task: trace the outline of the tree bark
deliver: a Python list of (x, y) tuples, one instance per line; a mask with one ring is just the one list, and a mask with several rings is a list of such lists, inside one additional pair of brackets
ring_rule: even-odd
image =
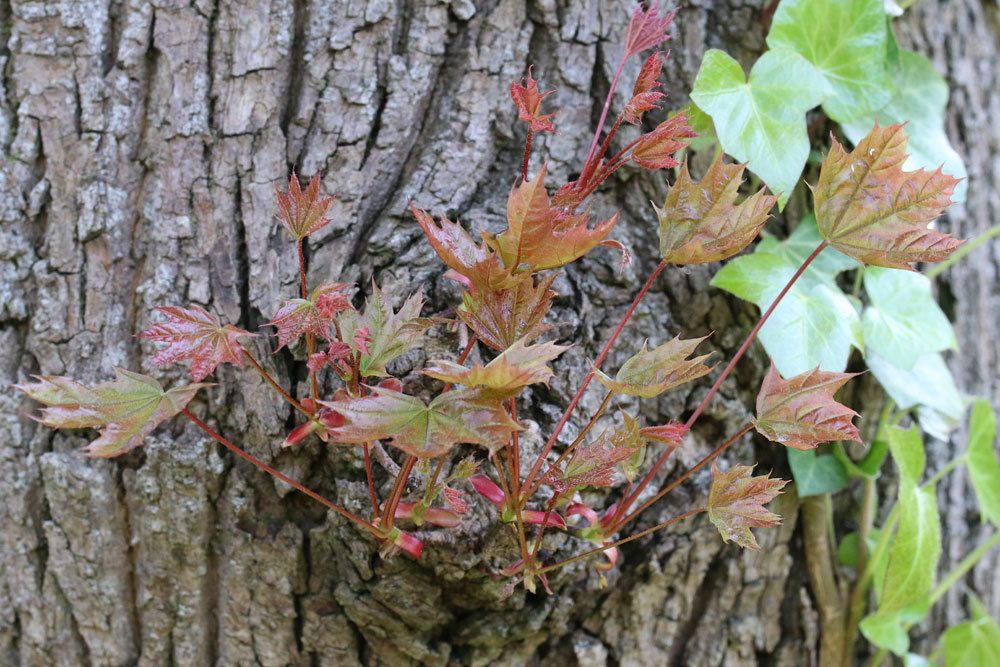
[[(180, 382), (184, 368), (152, 369), (149, 347), (135, 338), (158, 305), (201, 304), (231, 322), (255, 331), (296, 288), (295, 248), (274, 221), (274, 192), (294, 167), (302, 174), (324, 173), (324, 190), (337, 194), (329, 225), (308, 244), (312, 280), (377, 281), (398, 297), (423, 284), (433, 311), (442, 311), (458, 296), (405, 208), (406, 201), (493, 232), (502, 228), (506, 195), (520, 168), (522, 132), (506, 90), (532, 64), (545, 89), (557, 88), (559, 134), (537, 137), (532, 172), (547, 158), (554, 178), (568, 178), (579, 168), (621, 49), (629, 3), (592, 0), (249, 1), (83, 0), (60, 2), (1, 0), (0, 138), (7, 159), (0, 170), (0, 495), (0, 665), (523, 665), (800, 665), (813, 663), (818, 649), (818, 611), (809, 587), (793, 492), (775, 502), (785, 524), (760, 533), (761, 552), (726, 547), (703, 517), (629, 545), (606, 590), (584, 564), (553, 576), (555, 596), (516, 593), (501, 602), (498, 570), (515, 558), (509, 533), (496, 526), (491, 508), (477, 501), (459, 530), (430, 534), (422, 561), (378, 559), (376, 544), (323, 508), (227, 454), (182, 419), (160, 429), (143, 448), (113, 462), (81, 459), (82, 434), (49, 431), (25, 419), (30, 406), (8, 386), (36, 372), (105, 380), (118, 365)], [(1000, 68), (1000, 19), (996, 5), (972, 0), (920, 0), (898, 25), (901, 39), (931, 57), (954, 86), (947, 130), (969, 165), (969, 199), (941, 223), (966, 238), (1000, 220)], [(555, 337), (578, 345), (557, 363), (557, 378), (522, 401), (526, 450), (538, 449), (602, 344), (657, 259), (651, 207), (665, 193), (665, 176), (625, 172), (597, 195), (595, 214), (623, 211), (615, 236), (633, 249), (636, 262), (619, 275), (615, 256), (600, 250), (570, 268), (556, 282)], [(312, 443), (288, 452), (277, 446), (294, 417), (257, 377), (228, 366), (192, 408), (256, 456), (361, 514), (369, 509), (359, 452)], [(643, 303), (608, 363), (613, 366), (648, 338), (716, 333), (711, 343), (724, 354), (735, 350), (757, 313), (707, 285), (715, 266), (668, 271)], [(971, 255), (943, 278), (942, 297), (954, 317), (962, 349), (952, 364), (962, 389), (998, 400), (1000, 393), (1000, 249), (995, 243)], [(683, 105), (706, 48), (722, 47), (749, 66), (764, 47), (765, 0), (692, 0), (682, 3), (666, 75), (670, 105)], [(756, 345), (661, 478), (698, 459), (744, 422), (767, 360)], [(971, 510), (966, 479), (959, 473), (942, 485), (947, 565), (957, 561), (987, 533)], [(708, 387), (700, 382), (655, 401), (622, 405), (660, 422), (692, 409)], [(274, 374), (298, 396), (307, 393), (303, 364), (286, 351), (270, 357), (264, 340), (252, 344)], [(429, 357), (457, 353), (454, 337), (442, 331), (395, 367), (410, 386), (420, 386), (416, 369)], [(705, 498), (708, 475), (703, 471), (639, 524), (652, 525)], [(748, 436), (728, 456), (788, 475), (782, 452)], [(968, 581), (1000, 613), (1000, 575), (993, 556)], [(961, 595), (954, 594), (924, 629), (928, 638), (964, 614)], [(564, 436), (571, 438), (603, 396), (590, 392)], [(930, 466), (950, 459), (953, 444), (931, 443)], [(576, 549), (552, 530), (549, 549)]]

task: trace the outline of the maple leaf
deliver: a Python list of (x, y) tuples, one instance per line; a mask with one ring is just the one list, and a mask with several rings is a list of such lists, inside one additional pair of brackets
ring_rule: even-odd
[(535, 132), (547, 131), (556, 132), (555, 127), (551, 120), (555, 114), (542, 114), (540, 108), (542, 100), (555, 91), (549, 91), (542, 93), (538, 90), (538, 81), (532, 78), (530, 66), (526, 78), (510, 85), (510, 95), (518, 110), (519, 119), (529, 124), (531, 130)]
[(460, 384), (470, 387), (481, 387), (481, 393), (484, 398), (499, 399), (509, 398), (517, 394), (522, 388), (531, 384), (547, 383), (553, 372), (547, 364), (569, 348), (549, 342), (537, 345), (527, 345), (522, 338), (516, 342), (487, 364), (468, 368), (447, 360), (435, 360), (422, 373), (448, 383)]
[(336, 314), (351, 307), (350, 298), (353, 288), (345, 283), (323, 283), (315, 289), (308, 299), (297, 298), (286, 300), (266, 325), (276, 327), (278, 339), (277, 351), (307, 333), (330, 340), (330, 326)]
[(822, 166), (818, 183), (813, 189), (817, 225), (822, 236), (831, 246), (862, 262), (890, 268), (911, 269), (910, 264), (919, 261), (936, 262), (946, 258), (963, 242), (927, 227), (952, 202), (951, 195), (959, 181), (939, 170), (904, 172), (902, 167), (907, 158), (904, 126), (899, 124), (881, 127), (877, 124), (850, 154), (835, 140)]
[(171, 307), (159, 307), (155, 310), (166, 316), (167, 321), (155, 325), (139, 334), (140, 338), (169, 344), (151, 358), (154, 365), (161, 366), (183, 361), (190, 361), (190, 374), (195, 381), (200, 381), (213, 372), (217, 366), (223, 363), (231, 363), (243, 368), (243, 349), (238, 340), (243, 337), (250, 337), (255, 335), (232, 325), (222, 325), (218, 316), (209, 313), (199, 306), (194, 305), (189, 308)]
[(632, 124), (637, 124), (641, 123), (643, 113), (658, 107), (658, 103), (665, 95), (655, 89), (661, 86), (658, 79), (662, 70), (662, 54), (656, 51), (643, 64), (632, 91), (632, 96), (622, 113), (622, 117), (625, 122)]
[(661, 123), (653, 130), (645, 134), (641, 135), (631, 153), (631, 160), (641, 167), (650, 170), (666, 169), (676, 167), (679, 163), (674, 157), (675, 153), (689, 144), (682, 139), (697, 137), (697, 133), (688, 125), (687, 118), (684, 113), (678, 113), (671, 118)]
[(710, 354), (688, 359), (695, 349), (706, 337), (681, 340), (679, 336), (649, 351), (645, 342), (641, 351), (634, 355), (623, 364), (613, 379), (597, 369), (596, 379), (610, 390), (616, 393), (647, 398), (655, 396), (707, 374), (712, 369), (702, 363), (712, 355)]
[(167, 391), (153, 378), (115, 367), (116, 379), (89, 387), (63, 376), (36, 376), (36, 381), (15, 387), (45, 406), (35, 419), (44, 425), (56, 428), (100, 428), (100, 437), (82, 449), (89, 457), (115, 457), (137, 447), (161, 423), (181, 411), (205, 384), (195, 384), (176, 387)]
[(710, 489), (707, 509), (710, 520), (716, 526), (725, 542), (732, 541), (748, 549), (759, 550), (759, 546), (750, 529), (754, 527), (772, 527), (781, 524), (781, 517), (765, 509), (765, 505), (778, 495), (788, 481), (762, 476), (751, 476), (753, 466), (736, 465), (726, 472), (720, 471), (716, 462), (712, 462), (712, 483)]
[(764, 187), (738, 204), (736, 200), (746, 165), (724, 163), (721, 152), (700, 181), (696, 182), (690, 177), (686, 161), (674, 185), (670, 187), (662, 208), (658, 209), (660, 253), (667, 262), (681, 265), (722, 261), (740, 252), (757, 237), (777, 199), (767, 194)]
[(851, 421), (859, 414), (834, 400), (834, 395), (843, 385), (858, 374), (821, 371), (817, 368), (784, 380), (773, 364), (763, 382), (756, 404), (757, 410), (756, 430), (772, 441), (800, 450), (812, 449), (824, 442), (840, 440), (861, 441), (857, 427)]
[(646, 429), (640, 429), (637, 420), (626, 413), (622, 413), (623, 426), (613, 432), (607, 437), (612, 449), (626, 449), (630, 455), (621, 461), (621, 468), (626, 481), (633, 482), (637, 477), (645, 457), (646, 444), (647, 438), (643, 432)]
[(351, 310), (342, 312), (338, 318), (343, 340), (352, 346), (355, 351), (361, 353), (360, 373), (364, 377), (387, 377), (386, 364), (412, 349), (426, 329), (434, 323), (432, 319), (418, 317), (424, 301), (421, 291), (416, 292), (407, 299), (397, 312), (386, 301), (383, 293), (373, 282), (371, 296), (367, 299), (363, 315)]
[(418, 458), (432, 458), (446, 454), (455, 444), (478, 444), (494, 451), (507, 444), (511, 432), (522, 429), (500, 406), (499, 402), (484, 400), (476, 390), (451, 391), (440, 395), (427, 404), (418, 398), (386, 389), (379, 389), (376, 395), (342, 401), (320, 403), (347, 419), (345, 424), (328, 430), (330, 438), (335, 442), (359, 444), (376, 440), (391, 440), (390, 444)]
[(320, 182), (319, 174), (315, 174), (310, 181), (305, 191), (301, 189), (297, 175), (293, 171), (289, 181), (287, 193), (277, 192), (277, 199), (279, 211), (279, 221), (292, 235), (297, 241), (305, 238), (327, 225), (330, 221), (324, 217), (333, 201), (333, 197), (319, 198)]
[(671, 421), (666, 424), (656, 426), (644, 427), (640, 429), (640, 435), (646, 439), (655, 441), (672, 446), (679, 445), (683, 438), (689, 429), (685, 424), (675, 421)]
[(661, 17), (658, 0), (654, 0), (644, 9), (641, 3), (637, 3), (630, 20), (625, 41), (625, 58), (630, 57), (655, 46), (669, 39), (667, 32), (676, 14), (676, 10), (667, 12)]
[(346, 371), (347, 367), (343, 362), (351, 358), (352, 348), (348, 345), (340, 341), (332, 341), (326, 351), (313, 354), (307, 361), (308, 368), (315, 373), (328, 364), (340, 371)]
[(476, 285), (484, 285), (502, 289), (509, 280), (509, 275), (500, 258), (485, 244), (478, 244), (461, 225), (442, 217), (438, 223), (428, 214), (411, 204), (410, 209), (439, 257), (452, 271), (469, 280), (463, 281), (470, 290)]
[(550, 469), (543, 478), (545, 483), (552, 487), (556, 494), (562, 495), (579, 487), (587, 486), (594, 487), (606, 487), (612, 484), (617, 466), (633, 455), (634, 450), (629, 447), (617, 445), (609, 434), (605, 432), (592, 442), (574, 449), (563, 470)]
[(618, 213), (598, 224), (592, 229), (588, 227), (589, 213), (571, 214), (564, 208), (553, 206), (544, 185), (546, 166), (544, 164), (534, 180), (523, 182), (513, 187), (508, 198), (507, 212), (508, 228), (496, 237), (486, 239), (487, 243), (499, 253), (505, 265), (513, 269), (523, 262), (536, 270), (556, 268), (569, 263), (581, 257), (603, 241), (618, 222)]
[(531, 274), (523, 273), (515, 277), (509, 287), (501, 289), (482, 286), (474, 291), (463, 293), (463, 302), (458, 309), (458, 315), (486, 346), (498, 351), (503, 351), (522, 338), (527, 342), (536, 338), (551, 327), (542, 323), (550, 307), (552, 298), (556, 294), (550, 287), (557, 276), (551, 275), (540, 279), (537, 284)]
[(458, 514), (463, 514), (469, 511), (468, 505), (465, 497), (465, 493), (461, 490), (446, 486), (442, 490), (443, 499), (446, 505), (453, 511)]

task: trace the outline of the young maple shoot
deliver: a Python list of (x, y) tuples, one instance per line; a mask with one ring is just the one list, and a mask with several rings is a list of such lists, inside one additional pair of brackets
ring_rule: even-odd
[[(663, 54), (655, 51), (644, 60), (628, 101), (606, 130), (605, 125), (625, 62), (665, 42), (674, 17), (654, 1), (634, 9), (619, 64), (579, 177), (548, 194), (544, 162), (532, 179), (528, 176), (534, 133), (554, 131), (555, 112), (543, 109), (547, 96), (531, 72), (509, 88), (519, 119), (528, 126), (521, 172), (508, 193), (506, 229), (478, 241), (457, 222), (434, 218), (411, 203), (410, 212), (461, 292), (456, 324), (468, 330), (468, 342), (456, 360), (434, 359), (420, 372), (430, 380), (412, 387), (392, 375), (393, 362), (416, 346), (440, 318), (420, 317), (425, 298), (417, 291), (397, 308), (374, 280), (363, 310), (353, 307), (354, 285), (324, 281), (309, 290), (305, 248), (310, 236), (327, 225), (330, 197), (322, 197), (318, 174), (302, 189), (295, 173), (277, 197), (278, 220), (293, 238), (299, 263), (298, 294), (279, 304), (267, 326), (276, 336), (275, 351), (288, 347), (306, 361), (310, 395), (298, 398), (282, 387), (247, 346), (261, 337), (226, 323), (199, 305), (157, 309), (165, 319), (139, 336), (165, 346), (152, 357), (154, 366), (186, 361), (197, 383), (223, 364), (248, 365), (303, 419), (282, 442), (285, 447), (322, 443), (361, 448), (370, 503), (367, 516), (357, 516), (244, 452), (188, 409), (202, 383), (164, 390), (156, 380), (116, 368), (117, 380), (88, 387), (67, 378), (44, 376), (19, 388), (45, 406), (37, 420), (54, 428), (102, 428), (100, 436), (84, 450), (90, 456), (117, 456), (135, 447), (164, 420), (179, 413), (230, 451), (316, 500), (369, 534), (387, 556), (399, 550), (419, 559), (424, 542), (395, 524), (456, 529), (469, 507), (459, 485), (467, 483), (497, 508), (500, 521), (510, 527), (519, 552), (502, 571), (533, 592), (536, 578), (548, 589), (547, 572), (603, 553), (594, 566), (604, 572), (620, 562), (620, 546), (704, 512), (725, 538), (752, 550), (758, 545), (750, 529), (776, 525), (781, 519), (764, 508), (786, 483), (740, 464), (723, 471), (716, 458), (753, 429), (774, 442), (802, 450), (835, 440), (860, 440), (853, 413), (833, 396), (853, 375), (817, 369), (785, 379), (772, 366), (757, 398), (757, 416), (664, 487), (646, 495), (657, 474), (692, 428), (780, 302), (825, 247), (832, 246), (864, 263), (897, 268), (945, 258), (960, 242), (926, 227), (949, 203), (955, 180), (939, 172), (904, 172), (905, 140), (901, 126), (876, 127), (849, 154), (835, 142), (813, 191), (821, 241), (778, 293), (688, 419), (648, 425), (623, 411), (619, 427), (590, 434), (618, 396), (652, 398), (714, 372), (708, 354), (695, 355), (705, 338), (675, 338), (651, 347), (645, 343), (612, 377), (600, 369), (643, 298), (668, 267), (717, 262), (733, 257), (755, 241), (777, 200), (763, 189), (741, 198), (745, 165), (730, 164), (719, 154), (700, 181), (691, 178), (686, 161), (656, 215), (661, 259), (636, 294), (527, 470), (521, 460), (517, 399), (527, 387), (550, 382), (553, 362), (569, 347), (541, 339), (553, 328), (546, 322), (558, 270), (603, 246), (630, 256), (622, 244), (609, 238), (619, 219), (617, 212), (592, 225), (589, 196), (624, 164), (655, 171), (680, 166), (675, 154), (695, 135), (682, 112), (633, 138), (612, 154), (623, 126), (642, 126), (644, 114), (660, 107)], [(705, 507), (693, 507), (645, 530), (615, 539), (624, 526), (711, 462), (713, 478)], [(552, 564), (540, 556), (546, 529), (572, 531), (593, 548)], [(553, 452), (584, 394), (595, 377), (607, 394), (571, 443)], [(614, 486), (621, 477), (627, 485), (620, 499), (601, 510), (580, 501), (580, 489)], [(448, 468), (459, 446), (480, 446), (486, 460), (467, 457)], [(435, 470), (419, 490), (409, 491), (410, 476), (417, 467)], [(477, 347), (493, 356), (486, 363), (466, 364)], [(376, 478), (387, 479), (389, 495), (381, 500)], [(382, 454), (384, 444), (398, 451), (399, 463)], [(444, 384), (428, 399), (423, 391)], [(647, 466), (649, 450), (660, 454)], [(566, 517), (583, 523), (571, 529)]]

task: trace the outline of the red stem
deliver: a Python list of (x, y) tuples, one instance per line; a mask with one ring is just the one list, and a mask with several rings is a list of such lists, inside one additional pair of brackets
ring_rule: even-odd
[(186, 408), (183, 408), (181, 412), (204, 432), (235, 454), (246, 460), (255, 466), (289, 485), (359, 526), (365, 529), (377, 538), (382, 539), (382, 536), (374, 526), (342, 507), (336, 504), (252, 456), (228, 440), (206, 424)]
[(623, 55), (611, 83), (593, 139), (584, 164), (588, 165), (593, 157), (598, 145), (601, 132), (604, 126), (611, 103), (621, 74), (628, 55), (627, 51)]
[(396, 509), (404, 493), (407, 481), (417, 460), (415, 456), (411, 455), (407, 455), (401, 470), (397, 476), (393, 491), (383, 516), (385, 519), (387, 530), (393, 528)]
[[(761, 316), (740, 347), (685, 424), (686, 430), (690, 430), (736, 365), (749, 348), (761, 329), (783, 298), (816, 257), (827, 247), (827, 242), (823, 241), (805, 260), (771, 304)], [(658, 460), (633, 491), (629, 498), (623, 501), (623, 507), (635, 501), (652, 480), (668, 459), (671, 451), (667, 450)]]
[[(580, 186), (586, 187), (590, 181), (592, 176), (596, 172), (601, 160), (606, 153), (612, 140), (623, 121), (623, 116), (619, 115), (601, 144), (600, 148), (594, 156), (592, 160), (585, 164), (583, 172), (577, 181)], [(594, 179), (594, 188), (604, 179)]]
[(363, 445), (363, 454), (366, 473), (366, 477), (370, 498), (372, 504), (374, 517), (378, 519), (380, 515), (378, 495), (375, 488), (373, 476), (373, 470), (368, 442)]
[(281, 387), (273, 377), (269, 374), (252, 354), (244, 348), (242, 351), (245, 357), (266, 382), (290, 404), (296, 409), (311, 419), (313, 415), (310, 413), (286, 391)]
[[(523, 488), (530, 488), (541, 470), (547, 456), (557, 440), (559, 435), (569, 420), (574, 410), (594, 376), (597, 370), (606, 358), (629, 319), (645, 295), (652, 286), (656, 279), (667, 266), (667, 262), (663, 259), (651, 274), (636, 296), (602, 350), (574, 396), (524, 481)], [(527, 498), (520, 498), (520, 504), (526, 502)]]
[(533, 139), (533, 130), (529, 125), (527, 132), (522, 164), (522, 182), (527, 180), (528, 171)]
[[(304, 256), (304, 239), (299, 238), (296, 245), (299, 265), (300, 287), (300, 296), (303, 300), (308, 298), (305, 257)], [(317, 374), (309, 370), (311, 396), (313, 400), (318, 399), (319, 393)], [(315, 352), (315, 340), (313, 334), (307, 332), (306, 337), (308, 359), (311, 358)]]

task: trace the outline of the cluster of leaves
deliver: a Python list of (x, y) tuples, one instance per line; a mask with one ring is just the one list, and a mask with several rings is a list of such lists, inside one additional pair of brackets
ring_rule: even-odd
[[(680, 338), (641, 348), (612, 375), (599, 369), (639, 303), (665, 268), (733, 259), (757, 238), (776, 204), (784, 204), (803, 167), (791, 168), (785, 154), (799, 151), (807, 110), (819, 103), (838, 122), (890, 105), (855, 79), (882, 66), (866, 59), (887, 50), (884, 29), (874, 46), (860, 38), (846, 75), (830, 58), (830, 37), (795, 30), (792, 24), (820, 6), (861, 7), (867, 2), (782, 2), (765, 53), (746, 84), (721, 52), (709, 52), (695, 88), (692, 122), (709, 114), (725, 151), (745, 161), (777, 195), (760, 188), (741, 196), (746, 164), (731, 164), (720, 154), (698, 181), (675, 156), (695, 135), (684, 112), (644, 131), (644, 114), (658, 109), (663, 55), (655, 51), (644, 60), (628, 101), (605, 132), (605, 124), (625, 62), (664, 42), (674, 16), (653, 2), (635, 9), (601, 118), (577, 178), (548, 192), (545, 163), (528, 178), (533, 136), (557, 127), (532, 72), (509, 89), (519, 118), (528, 126), (522, 169), (507, 198), (507, 228), (477, 241), (462, 225), (411, 206), (412, 215), (461, 292), (454, 323), (421, 316), (424, 301), (419, 291), (394, 310), (389, 297), (374, 283), (363, 309), (354, 307), (354, 286), (327, 281), (309, 290), (302, 245), (328, 222), (318, 176), (303, 190), (294, 174), (278, 200), (279, 219), (298, 247), (300, 293), (277, 307), (268, 325), (276, 331), (276, 350), (287, 346), (304, 357), (309, 373), (309, 396), (293, 397), (271, 376), (250, 347), (256, 335), (221, 321), (198, 305), (159, 309), (165, 319), (140, 335), (164, 346), (152, 359), (158, 365), (187, 361), (197, 383), (222, 364), (249, 365), (301, 415), (301, 423), (285, 438), (284, 446), (304, 446), (313, 436), (330, 445), (358, 447), (363, 454), (371, 506), (363, 519), (287, 478), (280, 477), (367, 531), (388, 554), (399, 549), (419, 559), (424, 543), (396, 523), (455, 529), (469, 505), (460, 487), (466, 482), (494, 506), (518, 543), (519, 557), (501, 571), (530, 590), (552, 570), (590, 555), (605, 554), (597, 569), (607, 570), (619, 561), (618, 545), (703, 512), (725, 538), (751, 550), (759, 547), (751, 529), (775, 526), (781, 519), (765, 508), (787, 482), (754, 473), (751, 465), (719, 466), (715, 458), (751, 430), (816, 462), (815, 448), (827, 442), (860, 441), (854, 411), (836, 401), (835, 394), (854, 374), (843, 373), (852, 347), (863, 348), (877, 377), (876, 354), (895, 372), (912, 371), (953, 343), (947, 319), (936, 309), (925, 278), (909, 271), (911, 263), (942, 260), (959, 242), (927, 227), (949, 203), (957, 181), (941, 172), (909, 171), (903, 125), (874, 126), (850, 153), (835, 142), (814, 185), (815, 222), (804, 220), (785, 242), (766, 237), (752, 254), (731, 260), (717, 275), (713, 284), (761, 305), (763, 316), (686, 422), (646, 425), (624, 411), (615, 426), (591, 436), (591, 431), (619, 395), (650, 399), (714, 372), (707, 355), (695, 354), (704, 338)], [(656, 214), (661, 261), (640, 290), (526, 473), (522, 464), (516, 399), (528, 386), (548, 383), (566, 346), (544, 340), (557, 270), (602, 246), (630, 253), (610, 236), (619, 218), (617, 213), (591, 225), (590, 195), (627, 163), (646, 170), (681, 169)], [(187, 409), (200, 383), (164, 390), (153, 379), (120, 370), (118, 381), (86, 387), (66, 378), (42, 377), (20, 388), (46, 406), (38, 419), (53, 428), (104, 428), (86, 453), (114, 457), (134, 447), (163, 420), (181, 411), (204, 432), (264, 470), (281, 475), (236, 447)], [(755, 418), (637, 509), (636, 504), (758, 334), (774, 363), (760, 390)], [(911, 593), (896, 593), (893, 574), (918, 520), (911, 512), (928, 494), (918, 485), (923, 463), (906, 463), (912, 484), (901, 488), (899, 530), (888, 548), (885, 599), (869, 627), (914, 602)], [(712, 480), (706, 503), (635, 535), (615, 540), (624, 527), (648, 507), (710, 462)], [(457, 359), (433, 359), (409, 385), (392, 374), (393, 362), (416, 346), (429, 328), (443, 324), (463, 328), (469, 342)], [(553, 452), (590, 382), (596, 378), (607, 397), (572, 442)], [(546, 529), (571, 531), (594, 548), (552, 565), (539, 556)], [(863, 266), (869, 305), (862, 309), (838, 287), (837, 274)], [(586, 505), (580, 490), (628, 483), (624, 496), (604, 509)], [(407, 499), (408, 478), (418, 464), (431, 474), (421, 491)], [(386, 445), (396, 450), (400, 462), (376, 468), (370, 452)], [(457, 447), (481, 446), (486, 458), (466, 457), (451, 466)], [(762, 171), (761, 159), (782, 163), (780, 176)], [(977, 485), (996, 503), (995, 478)], [(377, 477), (392, 483), (387, 499), (380, 501)], [(641, 128), (626, 142), (618, 134), (629, 124)], [(712, 84), (726, 77), (734, 81), (731, 90)], [(895, 431), (885, 430), (892, 451)]]

